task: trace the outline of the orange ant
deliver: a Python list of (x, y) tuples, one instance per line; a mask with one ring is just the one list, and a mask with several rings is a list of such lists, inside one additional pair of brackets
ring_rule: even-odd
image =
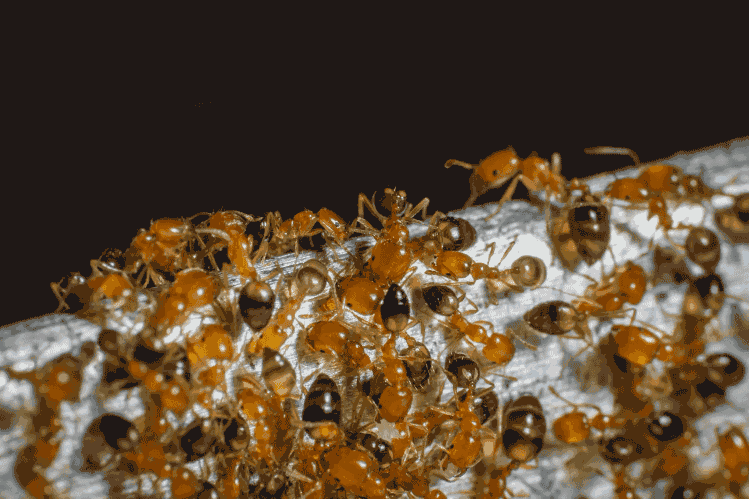
[(135, 281), (145, 287), (152, 281), (158, 286), (165, 285), (168, 281), (161, 273), (174, 273), (182, 269), (193, 267), (197, 264), (197, 259), (189, 249), (193, 241), (198, 241), (202, 246), (203, 242), (197, 237), (190, 220), (164, 218), (153, 222), (148, 231), (142, 229), (132, 242), (130, 247), (125, 253), (125, 266), (123, 270), (129, 274), (134, 274), (139, 268), (143, 267)]
[(150, 318), (150, 326), (161, 333), (174, 326), (182, 324), (190, 314), (200, 308), (212, 304), (219, 291), (219, 285), (216, 279), (201, 269), (186, 269), (177, 274), (171, 286), (159, 296), (156, 312)]
[[(423, 218), (426, 218), (426, 210), (430, 199), (424, 198), (416, 207), (406, 202), (406, 192), (386, 188), (386, 205), (390, 212), (389, 218), (384, 216), (378, 212), (374, 205), (374, 201), (368, 200), (363, 194), (359, 194), (358, 207), (359, 215), (353, 224), (352, 230), (372, 236), (376, 239), (376, 244), (370, 251), (370, 256), (365, 265), (365, 271), (369, 278), (375, 283), (382, 286), (392, 282), (399, 282), (409, 270), (414, 258), (412, 253), (411, 246), (407, 244), (409, 237), (409, 232), (406, 223), (418, 221), (413, 218), (421, 209)], [(364, 218), (364, 206), (377, 217), (383, 226), (383, 230), (378, 233)], [(355, 229), (354, 224), (360, 224)]]
[(474, 281), (458, 283), (460, 284), (472, 285), (480, 280), (485, 280), (485, 287), (492, 303), (497, 305), (497, 294), (506, 295), (510, 293), (521, 293), (527, 289), (532, 290), (542, 285), (546, 278), (546, 267), (543, 261), (537, 257), (523, 256), (515, 260), (509, 269), (500, 270), (500, 266), (516, 243), (515, 238), (506, 249), (497, 266), (493, 267), (489, 266), (489, 262), (494, 254), (496, 246), (494, 242), (486, 246), (490, 249), (487, 264), (476, 262), (470, 257), (462, 252), (446, 250), (435, 252), (426, 263), (434, 269), (426, 274), (447, 276), (455, 280), (466, 278), (470, 275)]
[[(577, 310), (595, 315), (599, 313), (608, 315), (622, 309), (626, 302), (635, 305), (640, 302), (646, 290), (646, 276), (642, 267), (628, 260), (624, 265), (617, 266), (609, 273), (603, 276), (600, 282), (595, 282), (588, 286), (584, 294), (587, 299), (595, 302), (598, 306), (579, 300), (575, 300), (571, 303)], [(585, 275), (584, 277), (592, 279)]]
[[(591, 427), (603, 433), (608, 429), (622, 429), (628, 421), (626, 417), (606, 414), (596, 405), (584, 403), (585, 404), (576, 404), (561, 396), (551, 385), (547, 387), (553, 395), (570, 405), (574, 410), (563, 415), (556, 419), (553, 425), (556, 437), (561, 441), (567, 444), (577, 444), (590, 439)], [(593, 418), (589, 418), (585, 413), (578, 409), (583, 407), (596, 409), (597, 413)]]
[[(483, 344), (482, 352), (486, 358), (492, 362), (502, 366), (510, 362), (514, 356), (515, 348), (511, 339), (514, 336), (509, 328), (504, 335), (493, 331), (493, 326), (490, 322), (482, 321), (471, 323), (465, 317), (477, 312), (477, 307), (473, 302), (467, 299), (474, 309), (463, 313), (458, 311), (459, 303), (464, 299), (465, 295), (462, 291), (460, 298), (450, 287), (443, 285), (428, 285), (421, 288), (421, 292), (425, 302), (434, 313), (448, 317), (448, 322), (437, 320), (442, 324), (448, 327), (457, 329), (461, 335), (476, 343)], [(519, 339), (524, 345), (533, 350), (537, 348)], [(458, 341), (458, 339), (445, 348), (447, 349)], [(482, 325), (488, 325), (489, 330)]]
[[(640, 174), (637, 180), (653, 196), (665, 195), (680, 200), (702, 202), (721, 192), (711, 188), (704, 183), (701, 176), (686, 174), (678, 167), (673, 165), (657, 163), (646, 167)], [(596, 147), (583, 150), (588, 154), (610, 154), (627, 155), (634, 159), (635, 165), (640, 165), (637, 155), (631, 150), (627, 148)]]
[(295, 317), (305, 298), (321, 294), (330, 280), (326, 266), (317, 260), (310, 260), (305, 262), (288, 285), (289, 297), (272, 319), (260, 332), (258, 336), (248, 345), (247, 353), (251, 355), (260, 353), (265, 346), (277, 351), (293, 332)]
[(561, 159), (558, 153), (553, 153), (551, 165), (549, 161), (539, 158), (534, 151), (526, 160), (520, 160), (511, 146), (506, 149), (495, 152), (476, 165), (452, 159), (445, 162), (445, 168), (449, 168), (454, 165), (458, 165), (472, 171), (470, 179), (471, 194), (463, 208), (467, 208), (481, 195), (490, 190), (501, 186), (514, 176), (515, 177), (501, 199), (495, 212), (485, 218), (486, 222), (499, 212), (504, 203), (510, 199), (520, 180), (529, 191), (537, 191), (546, 190), (548, 200), (551, 194), (563, 196), (566, 182), (560, 173), (561, 169)]
[(371, 360), (364, 347), (353, 335), (351, 326), (339, 320), (321, 320), (310, 325), (306, 330), (305, 341), (308, 347), (313, 351), (325, 353), (336, 356), (339, 360), (343, 361), (345, 372), (349, 373), (363, 370), (371, 364)]
[[(112, 268), (99, 260), (91, 260), (92, 274), (88, 279), (77, 273), (72, 273), (68, 278), (56, 283), (50, 283), (50, 287), (58, 300), (59, 304), (55, 312), (71, 311), (89, 319), (95, 318), (100, 311), (115, 311), (121, 308), (125, 308), (132, 311), (137, 307), (137, 295), (135, 287), (126, 273)], [(76, 297), (78, 303), (71, 306), (66, 302), (72, 296)]]
[[(265, 224), (265, 232), (257, 255), (263, 259), (269, 254), (272, 256), (281, 255), (294, 249), (296, 257), (300, 252), (299, 240), (306, 237), (311, 238), (319, 234), (323, 235), (327, 242), (334, 241), (343, 249), (343, 241), (351, 236), (352, 230), (338, 214), (326, 208), (322, 208), (316, 213), (306, 209), (296, 215), (291, 219), (283, 221), (279, 212), (267, 214)], [(315, 229), (314, 227), (317, 222), (322, 227)], [(270, 232), (270, 239), (267, 238)]]
[(215, 270), (220, 271), (214, 257), (214, 253), (226, 245), (230, 262), (235, 268), (237, 272), (243, 279), (253, 281), (257, 280), (257, 272), (254, 266), (263, 253), (259, 250), (251, 259), (254, 243), (252, 236), (247, 236), (244, 232), (249, 221), (255, 221), (260, 220), (241, 212), (231, 211), (215, 212), (206, 222), (206, 227), (200, 227), (196, 229), (196, 234), (207, 234), (214, 237), (214, 241), (209, 241), (204, 252), (207, 252), (209, 259)]

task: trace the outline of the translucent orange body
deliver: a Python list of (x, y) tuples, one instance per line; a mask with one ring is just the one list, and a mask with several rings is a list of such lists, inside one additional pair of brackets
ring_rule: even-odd
[(80, 391), (81, 383), (80, 366), (71, 359), (63, 359), (54, 366), (38, 387), (39, 393), (45, 395), (50, 403), (59, 403), (64, 400), (77, 395)]
[(649, 167), (641, 173), (638, 179), (644, 184), (649, 191), (656, 193), (669, 193), (676, 194), (680, 186), (680, 180), (682, 173), (679, 168), (671, 165), (657, 164)]
[(449, 276), (455, 279), (460, 279), (465, 278), (470, 275), (473, 262), (472, 258), (465, 254), (457, 251), (444, 251), (438, 255), (435, 264), (435, 269), (441, 274)]
[(373, 470), (372, 459), (364, 452), (344, 447), (339, 447), (326, 455), (330, 465), (329, 472), (345, 489), (359, 496), (385, 496), (385, 484)]
[(635, 305), (641, 301), (646, 289), (646, 278), (644, 270), (641, 266), (632, 263), (627, 266), (625, 271), (621, 273), (618, 279), (618, 287), (620, 291), (626, 298), (628, 302)]
[(357, 368), (365, 368), (371, 364), (371, 359), (365, 351), (363, 346), (358, 342), (350, 340), (346, 342), (344, 349), (344, 359), (346, 360), (348, 367), (352, 369)]
[(244, 218), (235, 213), (227, 211), (221, 211), (213, 214), (208, 221), (208, 228), (215, 229), (227, 232), (244, 232), (246, 224)]
[(385, 223), (382, 234), (384, 239), (392, 242), (398, 245), (405, 245), (409, 238), (409, 232), (405, 223), (399, 220), (388, 219)]
[(343, 354), (344, 347), (350, 334), (348, 328), (336, 321), (320, 321), (311, 325), (308, 329), (306, 340), (311, 349), (339, 356)]
[(380, 414), (382, 418), (390, 422), (395, 422), (400, 420), (406, 416), (411, 406), (413, 395), (412, 391), (407, 386), (395, 387), (390, 386), (385, 389), (380, 397), (379, 403), (380, 409)]
[(368, 263), (370, 271), (375, 275), (378, 283), (395, 282), (399, 282), (403, 277), (411, 265), (412, 261), (412, 256), (408, 246), (398, 244), (392, 241), (387, 240), (378, 242), (372, 250), (372, 255)]
[[(727, 469), (734, 470), (744, 466), (747, 469), (749, 457), (749, 451), (747, 439), (739, 429), (733, 428), (727, 432), (720, 436), (718, 443), (722, 453), (724, 461), (724, 465)], [(745, 479), (747, 479), (747, 470), (745, 471)]]
[(191, 367), (198, 368), (206, 365), (210, 359), (221, 360), (230, 360), (234, 355), (234, 350), (231, 337), (224, 327), (217, 324), (210, 324), (204, 326), (199, 337), (188, 341), (187, 348), (188, 357), (191, 363)]
[(164, 218), (156, 221), (151, 224), (149, 232), (155, 235), (159, 243), (168, 248), (173, 248), (179, 245), (183, 240), (187, 232), (188, 226), (183, 220)]
[(461, 469), (467, 468), (474, 463), (481, 452), (482, 444), (480, 440), (472, 434), (461, 432), (453, 438), (451, 446), (448, 451), (448, 455), (452, 463), (457, 467)]
[(590, 425), (591, 427), (601, 431), (612, 428), (622, 428), (627, 424), (628, 420), (623, 417), (615, 417), (599, 413), (593, 417), (590, 421)]
[(32, 480), (29, 484), (25, 486), (24, 490), (33, 498), (50, 498), (56, 496), (51, 493), (54, 491), (53, 487), (46, 478), (42, 476), (38, 476)]
[(564, 180), (550, 169), (548, 161), (539, 157), (534, 153), (522, 161), (521, 171), (523, 175), (535, 184), (537, 190), (543, 190), (549, 187), (550, 191), (554, 193), (562, 193), (563, 185)]
[(676, 451), (671, 447), (667, 447), (662, 453), (659, 461), (658, 466), (664, 473), (671, 476), (676, 474), (685, 468), (689, 466), (689, 458), (683, 453)]
[(673, 220), (667, 210), (666, 204), (662, 196), (661, 195), (651, 198), (649, 202), (648, 215), (649, 219), (656, 215), (659, 222), (659, 227), (666, 229), (672, 228), (673, 224)]
[(194, 473), (188, 468), (183, 466), (173, 471), (171, 483), (171, 492), (173, 498), (189, 498), (195, 495), (198, 489), (201, 485)]
[(555, 433), (558, 439), (567, 444), (574, 444), (588, 439), (590, 432), (590, 428), (587, 416), (582, 412), (575, 411), (566, 414), (558, 418), (554, 423)]
[(190, 402), (187, 383), (185, 381), (181, 376), (177, 376), (170, 382), (166, 384), (160, 393), (162, 406), (164, 410), (171, 410), (176, 413), (180, 414), (186, 410)]
[(509, 177), (516, 173), (521, 167), (521, 161), (512, 148), (508, 148), (496, 152), (487, 157), (475, 168), (473, 173), (485, 181), (489, 188), (502, 184)]
[(170, 477), (171, 469), (168, 465), (168, 461), (165, 456), (163, 445), (156, 440), (154, 436), (149, 439), (143, 439), (140, 444), (138, 452), (134, 452), (123, 454), (128, 458), (134, 461), (140, 470), (152, 472), (161, 478), (165, 478)]
[(276, 314), (271, 322), (261, 331), (259, 336), (254, 338), (248, 346), (247, 352), (251, 354), (260, 354), (266, 347), (278, 351), (289, 336), (294, 333), (294, 320), (297, 312), (302, 304), (302, 298), (293, 298), (288, 300)]
[(117, 274), (108, 274), (110, 275), (96, 277), (87, 281), (87, 285), (96, 292), (101, 293), (110, 299), (126, 296), (131, 293), (133, 288), (129, 280), (124, 276)]
[(614, 339), (618, 347), (618, 354), (630, 362), (638, 366), (643, 366), (650, 362), (655, 357), (660, 346), (659, 338), (653, 334), (642, 328), (631, 326), (615, 325), (612, 329), (614, 335)]
[(36, 452), (36, 463), (42, 467), (49, 467), (54, 460), (59, 450), (60, 444), (58, 443), (51, 443), (47, 440), (37, 440), (35, 444)]
[(325, 231), (326, 233), (330, 235), (340, 243), (348, 237), (348, 230), (345, 221), (334, 212), (326, 208), (321, 208), (318, 213), (318, 221)]
[(499, 365), (503, 365), (509, 363), (513, 358), (515, 354), (515, 347), (511, 339), (505, 335), (498, 333), (493, 333), (487, 340), (482, 350), (482, 352), (487, 359)]
[(640, 179), (624, 178), (622, 179), (618, 179), (611, 184), (607, 193), (608, 197), (621, 200), (633, 202), (644, 202), (649, 198), (649, 193), (646, 184)]
[(373, 314), (382, 301), (384, 296), (383, 290), (375, 283), (363, 277), (351, 277), (342, 281), (340, 285), (342, 293), (342, 300), (346, 306), (358, 313), (365, 315)]
[(201, 307), (211, 303), (218, 291), (216, 281), (204, 271), (198, 270), (187, 270), (179, 272), (175, 277), (175, 281), (170, 289), (170, 294), (180, 295), (187, 299), (187, 307), (192, 308)]
[(247, 236), (238, 232), (229, 232), (231, 240), (228, 246), (228, 257), (230, 261), (235, 267), (240, 276), (251, 279), (257, 279), (257, 272), (251, 263), (250, 256), (251, 246)]
[(312, 228), (319, 217), (313, 212), (309, 210), (305, 210), (293, 216), (294, 227), (296, 231), (300, 234), (300, 236), (309, 234), (312, 230)]

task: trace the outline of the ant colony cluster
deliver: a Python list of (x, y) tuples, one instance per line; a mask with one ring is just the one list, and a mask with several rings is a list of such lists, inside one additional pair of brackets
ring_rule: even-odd
[[(717, 423), (710, 416), (732, 403), (727, 391), (745, 380), (745, 365), (736, 353), (713, 350), (716, 339), (747, 338), (747, 318), (737, 332), (723, 330), (718, 317), (723, 307), (746, 311), (747, 299), (726, 292), (717, 266), (728, 253), (742, 250), (747, 260), (749, 194), (729, 195), (670, 164), (637, 168), (638, 177), (618, 179), (601, 191), (562, 176), (559, 154), (547, 161), (534, 154), (522, 161), (511, 148), (490, 155), (478, 165), (449, 160), (472, 171), (470, 204), (482, 193), (512, 181), (500, 203), (502, 207), (520, 181), (541, 198), (549, 261), (536, 254), (506, 259), (514, 243), (502, 243), (500, 264), (489, 265), (496, 245), (476, 249), (477, 231), (470, 221), (438, 212), (427, 216), (428, 198), (413, 206), (404, 192), (385, 188), (382, 208), (362, 194), (358, 199), (359, 216), (349, 224), (329, 209), (305, 210), (285, 220), (278, 211), (259, 217), (235, 211), (206, 212), (186, 219), (159, 219), (136, 235), (127, 251), (109, 249), (93, 263), (89, 278), (76, 273), (51, 286), (64, 311), (102, 326), (98, 338), (32, 371), (7, 370), (7, 377), (33, 384), (39, 404), (28, 414), (27, 437), (12, 465), (14, 478), (29, 495), (41, 498), (67, 494), (49, 473), (68, 432), (61, 422), (66, 407), (81, 400), (83, 372), (97, 369), (101, 380), (93, 391), (101, 413), (84, 422), (78, 474), (87, 473), (107, 483), (110, 497), (446, 498), (446, 494), (474, 497), (551, 496), (555, 491), (529, 485), (522, 477), (544, 468), (550, 454), (565, 454), (565, 481), (580, 484), (578, 495), (594, 494), (584, 484), (606, 484), (603, 496), (698, 498), (748, 495), (747, 421)], [(613, 262), (612, 244), (620, 229), (610, 220), (614, 210), (647, 214), (667, 243), (648, 242), (648, 252), (627, 262)], [(549, 373), (534, 391), (510, 370), (514, 356), (538, 356), (549, 343), (565, 355), (562, 373)], [(654, 327), (637, 307), (665, 282), (680, 297), (662, 307), (674, 331)], [(674, 208), (686, 204), (709, 205), (713, 196), (733, 197), (733, 202), (699, 223), (674, 222)], [(492, 310), (544, 291), (546, 300), (526, 300), (523, 312), (501, 329), (493, 320)], [(107, 401), (122, 397), (139, 401), (138, 412), (107, 411)], [(557, 383), (565, 376), (582, 392), (600, 391), (586, 402)], [(699, 433), (716, 442), (698, 457)], [(561, 277), (556, 288), (549, 285), (554, 266)], [(708, 456), (715, 462), (708, 476), (702, 464)], [(471, 256), (487, 251), (489, 259), (483, 263)], [(285, 269), (277, 264), (285, 253), (291, 265)], [(466, 488), (447, 489), (460, 479)], [(585, 289), (571, 289), (584, 278)]]

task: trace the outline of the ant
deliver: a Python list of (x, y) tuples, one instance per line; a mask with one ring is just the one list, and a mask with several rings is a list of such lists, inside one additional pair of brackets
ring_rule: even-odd
[[(609, 273), (603, 276), (600, 283), (593, 280), (593, 284), (588, 286), (584, 294), (586, 298), (596, 303), (598, 308), (580, 300), (575, 300), (572, 304), (577, 310), (587, 312), (596, 315), (600, 313), (608, 315), (622, 309), (626, 302), (635, 305), (640, 302), (646, 290), (646, 276), (642, 267), (628, 260), (624, 265), (617, 266)], [(591, 279), (587, 275), (582, 276)]]
[[(448, 317), (448, 322), (437, 320), (442, 324), (448, 327), (457, 329), (463, 337), (484, 345), (482, 353), (491, 361), (499, 365), (505, 365), (511, 361), (515, 353), (515, 348), (511, 339), (512, 333), (509, 329), (505, 335), (493, 331), (493, 325), (485, 320), (474, 323), (469, 322), (465, 317), (478, 311), (476, 305), (469, 300), (474, 310), (462, 313), (458, 311), (459, 304), (465, 297), (465, 293), (460, 290), (460, 297), (454, 292), (452, 288), (444, 285), (427, 285), (421, 288), (421, 294), (425, 302), (434, 313)], [(536, 350), (535, 347), (522, 341), (530, 349)], [(489, 332), (483, 325), (489, 326)]]
[(364, 211), (365, 207), (377, 218), (383, 227), (382, 237), (387, 240), (402, 244), (409, 238), (409, 233), (404, 224), (412, 222), (420, 222), (413, 217), (421, 211), (423, 220), (427, 219), (426, 211), (430, 201), (428, 198), (424, 198), (421, 202), (414, 206), (406, 201), (406, 192), (402, 190), (397, 191), (393, 188), (385, 188), (383, 206), (391, 213), (386, 217), (375, 208), (374, 193), (371, 200), (361, 193), (358, 197), (358, 216), (353, 223), (361, 225), (362, 229), (356, 228), (357, 231), (373, 235), (378, 233), (364, 217)]
[(277, 351), (293, 332), (295, 316), (306, 298), (321, 294), (330, 282), (327, 267), (321, 262), (317, 260), (308, 260), (301, 266), (288, 284), (289, 297), (272, 319), (260, 332), (247, 347), (247, 353), (250, 355), (259, 354), (265, 346)]
[[(608, 429), (622, 429), (628, 421), (626, 417), (606, 414), (597, 406), (592, 404), (576, 404), (563, 397), (550, 385), (548, 388), (552, 394), (573, 407), (573, 411), (564, 414), (556, 419), (553, 425), (556, 437), (561, 441), (567, 444), (577, 444), (590, 439), (591, 427), (603, 433)], [(589, 418), (585, 413), (578, 409), (583, 407), (592, 408), (598, 411), (593, 418)]]
[(511, 460), (520, 464), (524, 464), (537, 457), (543, 446), (546, 432), (546, 420), (540, 401), (534, 396), (527, 393), (507, 403), (503, 409), (501, 441), (504, 453)]
[(165, 276), (186, 268), (196, 267), (198, 260), (197, 254), (190, 249), (195, 240), (203, 245), (202, 241), (197, 235), (191, 223), (191, 219), (174, 219), (164, 218), (152, 222), (148, 231), (141, 229), (139, 233), (133, 240), (128, 250), (124, 253), (125, 261), (124, 272), (132, 275), (142, 268), (135, 280), (139, 285), (146, 287), (152, 280), (156, 286), (164, 285), (169, 282)]
[(737, 244), (742, 243), (747, 244), (750, 227), (748, 223), (748, 214), (750, 203), (747, 192), (743, 195), (733, 196), (734, 202), (731, 207), (716, 211), (715, 216), (715, 220), (718, 227), (722, 232), (732, 243)]
[(557, 255), (561, 260), (565, 268), (572, 270), (583, 260), (589, 266), (600, 260), (609, 247), (611, 229), (610, 224), (610, 211), (600, 199), (589, 192), (588, 186), (575, 179), (570, 185), (571, 191), (581, 191), (580, 195), (569, 200), (559, 216), (556, 216), (547, 222), (548, 233)]
[(219, 293), (219, 285), (216, 278), (199, 269), (188, 269), (178, 272), (174, 281), (168, 289), (159, 297), (157, 310), (150, 320), (150, 325), (159, 332), (164, 331), (169, 328), (183, 323), (192, 312), (200, 308), (211, 304)]
[(514, 192), (520, 180), (529, 191), (537, 191), (546, 190), (548, 200), (551, 194), (563, 197), (566, 180), (560, 175), (561, 167), (561, 159), (558, 153), (552, 154), (552, 162), (539, 158), (535, 152), (523, 161), (519, 158), (511, 146), (506, 149), (495, 152), (476, 165), (452, 159), (445, 162), (445, 168), (449, 168), (454, 165), (458, 165), (472, 171), (470, 179), (471, 194), (463, 208), (465, 209), (472, 205), (476, 198), (489, 190), (502, 186), (511, 178), (515, 177), (501, 199), (495, 212), (485, 218), (486, 222), (498, 213), (505, 202), (509, 200)]
[(214, 256), (216, 252), (226, 246), (229, 260), (243, 280), (256, 281), (258, 276), (254, 265), (263, 254), (259, 248), (254, 257), (250, 257), (253, 251), (254, 243), (252, 236), (244, 235), (248, 223), (261, 220), (250, 215), (235, 211), (220, 211), (213, 214), (202, 226), (196, 229), (196, 234), (206, 234), (212, 237), (206, 244), (203, 253), (206, 253), (215, 271), (220, 271)]

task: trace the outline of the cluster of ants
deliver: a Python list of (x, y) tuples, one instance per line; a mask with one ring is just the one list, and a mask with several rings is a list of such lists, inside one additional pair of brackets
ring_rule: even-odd
[[(89, 278), (76, 273), (52, 286), (61, 308), (103, 326), (96, 342), (84, 343), (78, 355), (66, 354), (31, 372), (7, 371), (10, 377), (32, 381), (40, 404), (31, 419), (33, 437), (19, 453), (13, 468), (18, 483), (33, 497), (53, 497), (61, 494), (45, 474), (57, 455), (64, 435), (59, 414), (62, 403), (80, 400), (83, 368), (95, 361), (103, 366), (96, 396), (101, 402), (127, 393), (142, 400), (143, 415), (104, 413), (89, 423), (83, 439), (81, 471), (103, 476), (113, 497), (169, 496), (180, 498), (295, 497), (299, 498), (404, 497), (446, 498), (434, 485), (437, 479), (454, 481), (472, 469), (476, 477), (474, 496), (515, 496), (506, 483), (515, 470), (535, 467), (547, 437), (547, 420), (538, 396), (526, 393), (504, 402), (486, 375), (510, 364), (517, 347), (537, 349), (511, 329), (496, 333), (491, 322), (470, 320), (477, 308), (462, 289), (482, 281), (494, 305), (499, 298), (543, 286), (548, 269), (539, 257), (524, 255), (505, 268), (477, 262), (465, 252), (476, 242), (476, 231), (468, 221), (438, 212), (427, 217), (428, 198), (413, 206), (404, 192), (386, 188), (382, 216), (373, 197), (358, 196), (359, 216), (350, 225), (331, 210), (304, 211), (285, 221), (277, 211), (258, 218), (234, 210), (200, 214), (187, 219), (158, 219), (135, 237), (126, 252), (110, 249), (93, 262)], [(558, 443), (598, 455), (608, 464), (617, 496), (633, 499), (637, 486), (628, 468), (635, 463), (648, 463), (650, 484), (666, 479), (668, 496), (694, 498), (711, 491), (739, 496), (748, 491), (748, 444), (745, 431), (735, 426), (717, 434), (723, 464), (710, 482), (694, 477), (685, 448), (697, 438), (691, 423), (727, 400), (724, 392), (744, 378), (745, 365), (729, 353), (705, 355), (705, 333), (727, 298), (717, 269), (721, 237), (705, 227), (673, 226), (666, 202), (702, 202), (719, 193), (677, 167), (663, 164), (643, 168), (638, 178), (615, 180), (604, 193), (592, 193), (584, 182), (561, 176), (559, 154), (550, 162), (533, 155), (522, 161), (511, 148), (493, 154), (477, 165), (448, 161), (472, 170), (470, 204), (481, 194), (513, 179), (500, 204), (508, 200), (519, 181), (535, 192), (546, 192), (547, 227), (554, 253), (567, 270), (600, 261), (609, 247), (612, 202), (656, 216), (664, 233), (680, 229), (689, 232), (684, 244), (655, 248), (653, 276), (632, 261), (614, 267), (573, 302), (547, 301), (523, 314), (524, 326), (543, 335), (581, 340), (603, 360), (616, 410), (606, 413), (596, 406), (571, 402), (549, 389), (571, 409), (551, 423)], [(677, 333), (658, 336), (655, 329), (635, 321), (612, 325), (609, 334), (596, 343), (588, 324), (591, 317), (605, 321), (628, 316), (652, 282), (687, 283)], [(732, 207), (716, 212), (716, 225), (730, 242), (748, 244), (748, 194), (737, 196)], [(295, 252), (317, 237), (333, 254), (319, 253), (287, 274), (279, 267), (263, 278), (259, 270), (266, 258)], [(668, 368), (666, 390), (654, 385), (649, 368), (656, 359)], [(137, 315), (140, 327), (124, 331), (111, 325), (128, 315)], [(445, 336), (447, 348), (431, 353), (426, 337)], [(360, 234), (373, 243), (354, 250), (344, 242)], [(299, 364), (313, 363), (319, 368), (303, 379)], [(411, 236), (413, 224), (427, 226), (424, 236)], [(380, 222), (377, 228), (365, 218), (366, 210)]]

